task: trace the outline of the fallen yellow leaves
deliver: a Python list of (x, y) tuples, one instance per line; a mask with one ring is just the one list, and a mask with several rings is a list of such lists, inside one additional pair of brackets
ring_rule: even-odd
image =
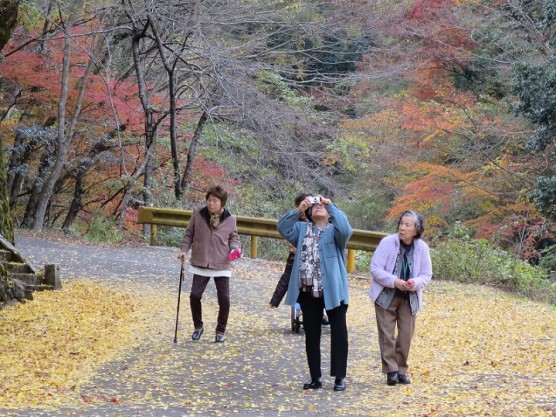
[(2, 310), (0, 314), (0, 362), (2, 371), (0, 375), (0, 403), (7, 407), (16, 407), (24, 405), (45, 405), (61, 401), (68, 402), (73, 395), (77, 385), (88, 378), (102, 364), (114, 358), (137, 342), (137, 326), (152, 310), (156, 299), (149, 295), (139, 298), (87, 280), (69, 280), (61, 291), (36, 292), (34, 301)]
[(324, 388), (316, 392), (302, 391), (301, 386), (308, 376), (302, 335), (289, 331), (289, 306), (269, 311), (267, 304), (282, 267), (245, 259), (236, 263), (231, 283), (232, 303), (226, 344), (214, 344), (213, 336), (218, 306), (212, 282), (204, 296), (205, 335), (198, 343), (190, 340), (192, 328), (187, 296), (190, 286), (184, 282), (178, 344), (173, 344), (177, 281), (169, 287), (158, 284), (153, 276), (152, 285), (138, 286), (133, 280), (118, 278), (119, 285), (99, 285), (101, 281), (69, 280), (61, 292), (37, 293), (34, 301), (1, 311), (0, 319), (0, 403), (10, 409), (61, 407), (79, 409), (104, 407), (100, 415), (133, 415), (133, 410), (149, 415), (147, 410), (186, 410), (188, 416), (273, 415), (277, 413), (328, 416), (412, 416), (427, 417), (478, 416), (520, 416), (555, 417), (556, 410), (556, 311), (553, 307), (485, 288), (435, 281), (427, 288), (424, 296), (425, 304), (419, 315), (410, 360), (411, 385), (388, 387), (381, 372), (374, 309), (366, 291), (370, 282), (359, 279), (351, 279), (351, 300), (348, 312), (349, 339), (348, 388), (344, 393), (334, 393), (328, 371), (330, 330), (324, 328), (322, 342)]
[[(379, 403), (390, 402), (400, 411), (387, 411), (384, 416), (556, 416), (556, 395), (553, 389), (556, 383), (556, 312), (553, 306), (537, 303), (485, 287), (460, 285), (455, 283), (434, 281), (426, 290), (424, 307), (417, 317), (417, 325), (410, 358), (410, 372), (413, 380), (412, 385), (383, 390)], [(369, 382), (369, 376), (364, 370), (370, 366), (379, 369), (379, 357), (375, 363), (363, 359), (352, 362), (352, 379)], [(363, 329), (365, 320), (374, 321), (368, 310), (364, 316), (350, 314), (350, 322)], [(367, 295), (358, 294), (350, 309), (364, 300)], [(381, 374), (378, 382), (373, 374), (371, 384), (383, 383)], [(375, 411), (372, 415), (383, 415)]]

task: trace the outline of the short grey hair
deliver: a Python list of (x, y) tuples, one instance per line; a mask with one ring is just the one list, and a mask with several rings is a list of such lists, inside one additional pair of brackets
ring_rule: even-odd
[(418, 212), (411, 210), (406, 210), (399, 215), (398, 222), (397, 221), (398, 228), (401, 221), (404, 216), (410, 216), (414, 217), (416, 221), (415, 224), (417, 235), (416, 233), (415, 239), (419, 239), (422, 235), (425, 230), (424, 217), (420, 214)]

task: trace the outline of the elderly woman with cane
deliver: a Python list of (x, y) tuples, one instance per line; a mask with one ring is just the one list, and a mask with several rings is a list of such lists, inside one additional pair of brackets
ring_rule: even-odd
[(430, 282), (432, 275), (432, 266), (428, 245), (420, 238), (425, 229), (423, 217), (414, 211), (407, 210), (402, 213), (398, 220), (397, 233), (388, 236), (381, 240), (371, 260), (370, 271), (373, 278), (369, 293), (375, 307), (379, 344), (381, 353), (382, 369), (388, 385), (409, 384), (411, 380), (407, 374), (410, 347), (415, 327), (415, 318), (422, 304), (422, 290)]
[(185, 263), (190, 247), (191, 252), (189, 272), (193, 273), (193, 277), (190, 295), (190, 305), (194, 328), (191, 338), (196, 341), (200, 339), (204, 332), (204, 324), (202, 318), (202, 308), (201, 299), (211, 277), (213, 278), (216, 286), (219, 309), (215, 338), (215, 342), (220, 343), (225, 341), (225, 333), (230, 307), (229, 280), (231, 273), (231, 261), (241, 255), (240, 248), (240, 241), (236, 225), (236, 218), (225, 207), (229, 193), (220, 186), (215, 186), (208, 189), (206, 193), (206, 206), (194, 211), (181, 243), (181, 249), (178, 259)]
[[(306, 390), (322, 388), (321, 355), (320, 347), (322, 312), (325, 307), (330, 324), (331, 332), (331, 346), (330, 375), (335, 377), (334, 391), (345, 391), (346, 381), (348, 349), (348, 336), (346, 318), (349, 301), (348, 281), (344, 258), (344, 252), (352, 230), (345, 213), (335, 206), (329, 198), (308, 196), (301, 202), (297, 208), (289, 211), (278, 222), (277, 229), (286, 240), (296, 247), (296, 254), (293, 265), (286, 298), (286, 304), (292, 306), (298, 301), (302, 310), (305, 335), (305, 346), (311, 380), (302, 386)], [(304, 213), (309, 221), (299, 221), (299, 216)]]

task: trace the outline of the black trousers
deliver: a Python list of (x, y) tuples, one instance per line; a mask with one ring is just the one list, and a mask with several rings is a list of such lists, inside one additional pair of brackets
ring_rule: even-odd
[[(214, 277), (214, 280), (217, 292), (217, 296), (219, 307), (216, 330), (216, 333), (223, 334), (225, 333), (230, 309), (230, 302), (229, 277)], [(201, 299), (210, 279), (211, 278), (194, 274), (193, 277), (190, 295), (190, 304), (192, 317), (195, 329), (199, 329), (203, 328), (202, 311), (202, 306)]]
[[(321, 352), (320, 348), (324, 298), (314, 298), (310, 293), (300, 292), (298, 299), (303, 315), (303, 324), (305, 335), (305, 344), (308, 363), (311, 379), (318, 379), (322, 377), (321, 364)], [(347, 371), (348, 343), (348, 336), (346, 319), (347, 307), (346, 303), (341, 305), (331, 310), (326, 310), (330, 324), (331, 336), (330, 375), (339, 378), (345, 378)]]

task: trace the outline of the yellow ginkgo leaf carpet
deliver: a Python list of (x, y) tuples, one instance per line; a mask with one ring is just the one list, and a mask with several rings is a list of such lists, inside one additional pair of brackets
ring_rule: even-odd
[(141, 416), (294, 416), (299, 415), (338, 416), (556, 416), (556, 311), (553, 306), (537, 303), (487, 288), (454, 284), (435, 280), (425, 291), (425, 305), (419, 314), (410, 360), (412, 385), (389, 387), (381, 373), (373, 307), (366, 293), (369, 280), (352, 278), (348, 320), (350, 340), (347, 391), (339, 394), (332, 390), (333, 378), (328, 377), (329, 330), (324, 329), (322, 342), (324, 385), (322, 390), (310, 393), (301, 389), (308, 376), (302, 335), (291, 331), (289, 306), (271, 310), (266, 306), (283, 265), (242, 259), (235, 266), (232, 281), (232, 305), (226, 343), (213, 344), (217, 305), (212, 282), (204, 297), (205, 334), (199, 342), (190, 341), (191, 327), (188, 292), (190, 282), (186, 280), (181, 298), (178, 343), (174, 344), (177, 290), (158, 286), (154, 276), (151, 285), (135, 283), (129, 276), (100, 280), (93, 277), (67, 278), (61, 291), (36, 293), (33, 301), (0, 310), (0, 415)]

